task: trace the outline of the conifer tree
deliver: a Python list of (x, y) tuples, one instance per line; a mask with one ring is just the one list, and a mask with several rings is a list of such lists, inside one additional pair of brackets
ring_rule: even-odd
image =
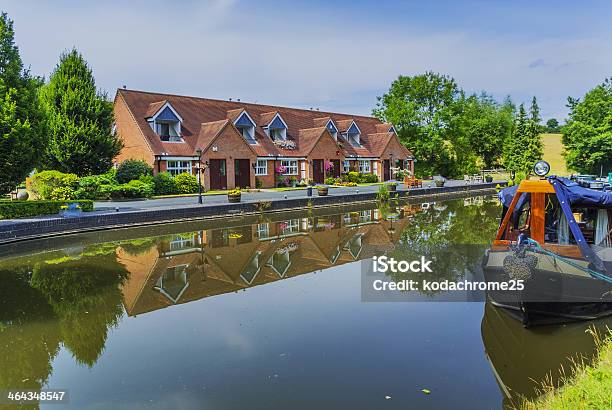
[(519, 107), (518, 114), (516, 117), (513, 131), (508, 140), (506, 146), (505, 159), (504, 161), (506, 169), (510, 171), (521, 172), (525, 171), (525, 166), (524, 155), (526, 147), (528, 122), (527, 116), (523, 103)]
[(5, 194), (11, 191), (26, 178), (36, 165), (39, 157), (44, 125), (44, 119), (39, 105), (37, 93), (42, 83), (41, 79), (30, 75), (29, 70), (25, 69), (14, 41), (13, 21), (3, 12), (0, 16), (0, 194)]
[(97, 91), (92, 71), (77, 49), (61, 54), (59, 63), (52, 74), (49, 83), (41, 90), (41, 101), (48, 120), (49, 136), (45, 156), (45, 163), (47, 168), (80, 175), (86, 175), (104, 173), (111, 167), (113, 159), (120, 151), (122, 147), (121, 140), (111, 132), (113, 119), (112, 104), (105, 93)]
[(541, 124), (540, 126), (541, 118), (539, 109), (536, 98), (534, 95), (530, 108), (530, 116), (527, 127), (526, 138), (526, 143), (524, 153), (524, 171), (529, 172), (538, 161), (542, 159), (543, 153), (543, 145), (541, 135)]

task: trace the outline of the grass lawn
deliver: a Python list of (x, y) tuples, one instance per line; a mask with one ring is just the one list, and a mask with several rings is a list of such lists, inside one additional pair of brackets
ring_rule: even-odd
[(573, 377), (569, 378), (562, 387), (543, 386), (546, 393), (536, 401), (528, 401), (523, 404), (523, 409), (608, 409), (612, 408), (612, 331), (610, 331), (606, 340), (602, 342), (596, 335), (595, 339), (598, 345), (598, 356), (593, 364), (589, 366), (577, 364)]
[(572, 172), (566, 168), (564, 156), (562, 156), (563, 146), (561, 140), (562, 134), (546, 133), (541, 134), (543, 143), (543, 153), (544, 151), (543, 159), (551, 165), (551, 170), (550, 175), (556, 175), (567, 176), (571, 174)]

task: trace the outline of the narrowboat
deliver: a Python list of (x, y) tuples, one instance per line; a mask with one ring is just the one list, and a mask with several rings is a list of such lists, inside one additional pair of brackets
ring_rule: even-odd
[(545, 177), (551, 167), (541, 160), (534, 169), (539, 180), (525, 179), (518, 185), (500, 190), (499, 198), (503, 206), (501, 222), (491, 247), (487, 251), (483, 260), (483, 266), (487, 287), (487, 297), (493, 305), (503, 309), (522, 322), (524, 326), (559, 323), (578, 320), (591, 320), (612, 314), (612, 191), (586, 188), (574, 181), (556, 176)]

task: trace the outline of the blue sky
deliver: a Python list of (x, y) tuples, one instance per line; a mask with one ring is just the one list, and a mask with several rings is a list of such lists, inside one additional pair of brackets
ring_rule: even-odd
[(35, 2), (21, 1), (2, 1), (1, 7), (15, 20), (16, 38), (24, 61), (37, 74), (48, 76), (55, 65), (61, 51), (76, 46), (86, 57), (93, 69), (99, 86), (113, 95), (115, 89), (125, 84), (128, 88), (226, 99), (237, 98), (248, 101), (369, 115), (377, 99), (399, 74), (412, 75), (429, 70), (452, 75), (467, 92), (487, 91), (499, 99), (509, 94), (517, 102), (529, 101), (534, 94), (538, 97), (544, 118), (566, 116), (566, 96), (579, 96), (612, 74), (612, 2), (525, 1), (329, 1), (282, 2), (231, 0), (203, 1), (115, 1), (95, 2), (75, 1)]

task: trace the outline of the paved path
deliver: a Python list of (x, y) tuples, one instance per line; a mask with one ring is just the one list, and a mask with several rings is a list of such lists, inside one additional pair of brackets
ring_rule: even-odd
[[(197, 205), (198, 201), (197, 195), (193, 196), (129, 201), (96, 201), (94, 204), (95, 209), (101, 211), (114, 210), (118, 207), (120, 211), (129, 210), (192, 205)], [(259, 192), (242, 192), (242, 202), (272, 201), (276, 200), (300, 198), (307, 198), (306, 189), (302, 190), (277, 191), (267, 190), (263, 190)], [(358, 193), (368, 193), (377, 192), (380, 185), (371, 185), (369, 186), (347, 187), (329, 188), (329, 195), (337, 196)], [(216, 205), (228, 203), (226, 194), (208, 195), (203, 196), (203, 205)], [(465, 185), (465, 181), (448, 180), (444, 186), (450, 186)], [(433, 181), (424, 181), (423, 188), (433, 186)], [(403, 184), (399, 184), (397, 189), (402, 190), (406, 189)], [(313, 196), (317, 196), (316, 190), (313, 190)]]

